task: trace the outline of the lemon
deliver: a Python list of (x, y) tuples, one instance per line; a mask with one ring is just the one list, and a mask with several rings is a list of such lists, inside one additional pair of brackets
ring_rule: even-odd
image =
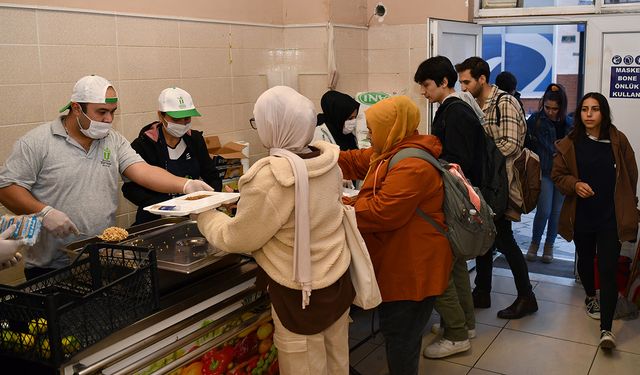
[(46, 319), (42, 318), (37, 318), (39, 319), (33, 319), (29, 322), (28, 327), (29, 333), (33, 335), (36, 335), (46, 333), (48, 325), (48, 323)]
[(62, 342), (63, 352), (66, 354), (70, 354), (75, 352), (81, 349), (81, 345), (77, 338), (71, 335), (70, 335), (63, 338), (62, 337)]
[(36, 341), (34, 336), (29, 334), (16, 332), (8, 330), (2, 332), (1, 338), (2, 342), (0, 343), (3, 348), (16, 352), (25, 352), (29, 350), (34, 347)]
[(51, 350), (49, 342), (49, 340), (45, 338), (45, 339), (42, 340), (40, 344), (40, 352), (43, 357), (47, 359), (49, 359), (51, 355)]

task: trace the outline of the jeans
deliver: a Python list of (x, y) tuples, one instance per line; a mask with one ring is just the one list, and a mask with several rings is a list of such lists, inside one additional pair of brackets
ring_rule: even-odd
[[(504, 254), (512, 272), (519, 297), (529, 297), (532, 293), (532, 288), (528, 273), (528, 268), (524, 256), (514, 238), (511, 223), (508, 219), (502, 217), (495, 221), (497, 234), (494, 247), (503, 254)], [(475, 288), (476, 291), (489, 293), (491, 291), (493, 260), (493, 247), (484, 255), (476, 258), (476, 267)]]
[(384, 337), (389, 371), (389, 375), (417, 375), (418, 371), (422, 340), (424, 329), (432, 313), (435, 297), (428, 297), (421, 301), (400, 301), (384, 302), (378, 306), (380, 330)]
[(564, 196), (560, 192), (554, 185), (549, 176), (542, 176), (541, 185), (541, 191), (539, 197), (533, 224), (532, 236), (531, 243), (540, 244), (543, 232), (547, 225), (545, 245), (550, 246), (554, 244), (558, 231), (558, 224), (561, 208), (564, 200)]
[(598, 259), (598, 268), (600, 288), (600, 298), (601, 316), (600, 325), (602, 330), (611, 330), (613, 317), (615, 312), (618, 294), (617, 288), (616, 277), (617, 266), (621, 248), (621, 244), (618, 239), (617, 229), (611, 229), (595, 232), (575, 232), (574, 239), (578, 260), (577, 267), (580, 278), (587, 296), (592, 297), (596, 295), (594, 275), (595, 277), (594, 263), (594, 259), (597, 253)]

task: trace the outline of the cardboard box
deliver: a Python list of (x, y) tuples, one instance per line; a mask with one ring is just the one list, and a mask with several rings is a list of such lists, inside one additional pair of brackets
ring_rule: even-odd
[(223, 145), (221, 144), (218, 136), (206, 136), (205, 140), (209, 154), (214, 158), (216, 165), (239, 164), (241, 159), (245, 157), (241, 150), (246, 146), (235, 142), (229, 142)]

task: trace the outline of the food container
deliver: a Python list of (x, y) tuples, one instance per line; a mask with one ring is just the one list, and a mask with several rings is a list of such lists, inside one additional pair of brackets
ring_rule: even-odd
[(214, 192), (206, 191), (201, 191), (188, 194), (145, 207), (144, 210), (162, 216), (186, 216), (190, 214), (198, 214), (225, 204), (232, 203), (238, 200), (239, 193)]
[(123, 242), (122, 244), (152, 249), (156, 250), (158, 268), (187, 274), (198, 270), (222, 259), (228, 254), (217, 249), (212, 245), (208, 243), (198, 229), (196, 221), (185, 221), (174, 225), (162, 227), (157, 230), (148, 232)]

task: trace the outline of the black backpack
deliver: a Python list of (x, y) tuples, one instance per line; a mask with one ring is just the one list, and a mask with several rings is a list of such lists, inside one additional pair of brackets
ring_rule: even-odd
[[(497, 147), (494, 140), (483, 129), (485, 150), (485, 153), (482, 165), (482, 185), (478, 187), (484, 199), (493, 211), (496, 219), (500, 218), (504, 213), (507, 207), (509, 195), (508, 186), (508, 181), (506, 169), (506, 159)], [(475, 112), (467, 103), (460, 99), (452, 102), (445, 110), (443, 117), (443, 122), (446, 118), (446, 111), (453, 105), (460, 103), (476, 116)], [(446, 130), (446, 122), (444, 125)]]

